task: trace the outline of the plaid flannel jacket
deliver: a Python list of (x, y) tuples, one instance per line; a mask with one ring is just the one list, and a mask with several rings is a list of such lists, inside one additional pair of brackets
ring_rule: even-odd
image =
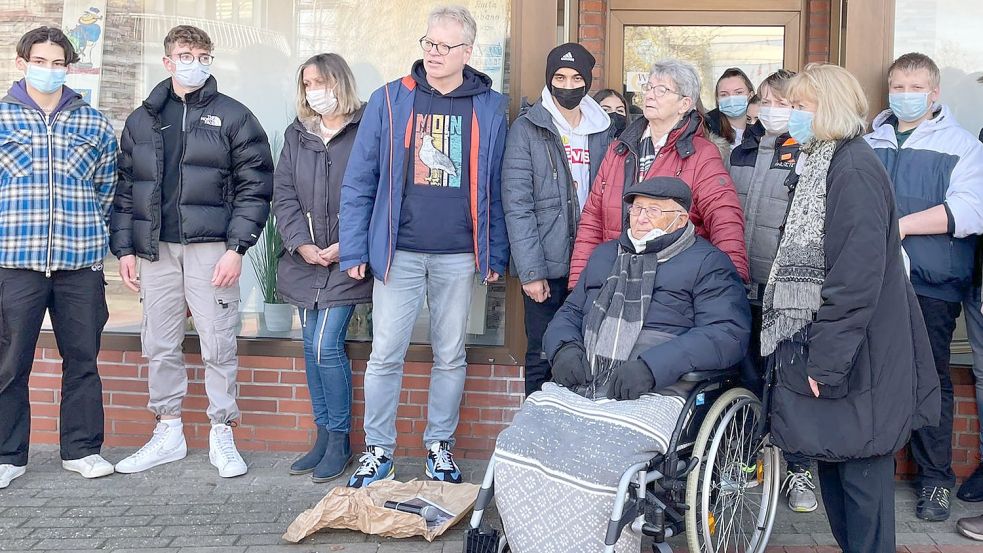
[(75, 270), (101, 264), (108, 253), (108, 224), (116, 182), (117, 142), (111, 125), (105, 116), (79, 98), (54, 115), (50, 123), (42, 112), (25, 105), (11, 95), (0, 101), (0, 267), (33, 270), (49, 273), (59, 270)]

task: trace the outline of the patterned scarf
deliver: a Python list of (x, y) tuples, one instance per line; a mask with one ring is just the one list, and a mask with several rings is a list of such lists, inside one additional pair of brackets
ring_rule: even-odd
[(581, 394), (592, 398), (598, 390), (604, 391), (613, 369), (628, 360), (644, 324), (655, 286), (655, 279), (658, 265), (690, 247), (695, 241), (695, 227), (688, 221), (674, 240), (661, 250), (655, 251), (648, 250), (638, 255), (624, 233), (616, 260), (608, 277), (585, 317), (585, 348), (591, 368), (591, 385)]
[(761, 356), (767, 356), (775, 350), (779, 342), (788, 339), (811, 323), (822, 302), (821, 293), (826, 274), (824, 247), (824, 228), (826, 212), (826, 183), (830, 162), (836, 147), (836, 142), (812, 140), (801, 148), (808, 156), (791, 202), (780, 244), (766, 286), (763, 301), (763, 320), (761, 336)]

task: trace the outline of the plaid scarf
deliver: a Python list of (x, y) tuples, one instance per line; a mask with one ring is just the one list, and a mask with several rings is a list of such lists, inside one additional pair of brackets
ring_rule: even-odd
[(808, 157), (792, 198), (784, 230), (765, 290), (763, 301), (763, 321), (761, 335), (761, 356), (772, 354), (781, 341), (788, 339), (811, 323), (822, 302), (821, 293), (826, 274), (824, 247), (826, 206), (826, 181), (829, 167), (837, 142), (813, 140), (801, 147)]
[(583, 395), (593, 398), (599, 391), (606, 390), (607, 381), (615, 368), (628, 360), (644, 324), (655, 286), (655, 281), (658, 265), (690, 247), (695, 241), (695, 227), (688, 221), (686, 226), (680, 231), (678, 237), (661, 250), (646, 249), (642, 254), (636, 254), (624, 233), (617, 258), (608, 277), (585, 317), (585, 347), (591, 370), (591, 383)]

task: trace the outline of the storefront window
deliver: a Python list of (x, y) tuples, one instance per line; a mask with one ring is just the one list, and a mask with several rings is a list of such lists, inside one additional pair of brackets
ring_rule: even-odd
[[(976, 136), (983, 127), (983, 86), (978, 81), (983, 75), (983, 43), (978, 36), (983, 27), (983, 4), (978, 0), (896, 0), (894, 52), (896, 57), (909, 52), (921, 52), (931, 57), (941, 70), (941, 102), (949, 107), (960, 125)], [(960, 320), (954, 335), (952, 350), (958, 361), (972, 363), (964, 322)]]
[[(414, 60), (423, 57), (416, 42), (426, 30), (426, 17), (431, 8), (444, 2), (437, 0), (391, 0), (376, 2), (355, 0), (213, 0), (206, 2), (182, 0), (0, 0), (0, 35), (9, 50), (0, 63), (0, 79), (9, 83), (23, 77), (14, 66), (13, 46), (24, 32), (39, 25), (59, 25), (78, 40), (84, 55), (69, 77), (69, 85), (83, 93), (90, 102), (107, 114), (119, 134), (127, 116), (166, 75), (161, 62), (164, 36), (176, 24), (192, 24), (207, 31), (215, 44), (215, 60), (212, 70), (222, 91), (247, 105), (262, 123), (276, 150), (286, 126), (293, 120), (296, 69), (307, 57), (320, 52), (335, 52), (346, 58), (356, 77), (359, 95), (364, 99), (385, 82), (406, 74)], [(492, 76), (495, 90), (508, 93), (507, 61), (510, 0), (458, 0), (470, 9), (479, 26), (470, 65)], [(469, 328), (469, 344), (500, 345), (504, 343), (505, 284), (477, 285)], [(106, 331), (138, 332), (142, 312), (136, 295), (121, 285), (116, 259), (111, 256), (105, 261), (111, 318)], [(269, 332), (264, 322), (262, 297), (247, 255), (241, 279), (242, 336), (301, 337), (297, 315), (289, 332)], [(348, 335), (353, 340), (371, 340), (371, 306), (358, 308)], [(413, 334), (413, 342), (428, 342), (429, 317), (425, 307)]]
[(629, 98), (633, 98), (636, 103), (641, 100), (641, 88), (647, 81), (652, 62), (667, 58), (675, 58), (693, 64), (699, 72), (702, 86), (701, 99), (708, 110), (715, 106), (714, 87), (717, 79), (727, 68), (737, 67), (743, 70), (755, 84), (783, 66), (785, 26), (729, 26), (639, 25), (624, 27), (624, 88)]

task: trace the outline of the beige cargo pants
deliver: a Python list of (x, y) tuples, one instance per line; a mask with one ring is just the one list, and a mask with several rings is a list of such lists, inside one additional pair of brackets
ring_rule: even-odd
[(205, 390), (210, 403), (206, 413), (212, 422), (217, 424), (239, 419), (240, 414), (236, 401), (236, 375), (238, 367), (236, 334), (238, 325), (240, 293), (238, 283), (228, 288), (219, 288), (210, 284), (214, 268), (226, 249), (224, 242), (191, 244), (187, 245), (160, 242), (160, 259), (155, 262), (140, 260), (140, 294), (143, 311), (141, 334), (143, 355), (149, 359), (149, 410), (156, 415), (180, 416), (182, 409), (182, 402), (187, 392), (188, 376), (182, 349), (186, 325), (186, 314), (189, 307), (200, 339), (202, 357), (205, 367)]

